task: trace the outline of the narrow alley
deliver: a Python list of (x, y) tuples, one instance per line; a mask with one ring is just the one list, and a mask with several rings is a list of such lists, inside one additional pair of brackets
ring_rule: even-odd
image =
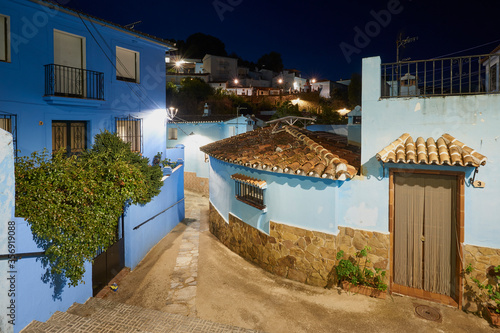
[[(193, 192), (185, 191), (186, 219), (150, 251), (140, 264), (120, 281), (117, 292), (108, 292), (104, 299), (136, 306), (208, 320), (219, 323), (272, 333), (287, 332), (437, 332), (496, 332), (487, 321), (457, 309), (421, 300), (393, 295), (384, 300), (371, 298), (338, 290), (313, 287), (275, 276), (255, 266), (232, 252), (219, 242), (208, 230), (208, 198)], [(441, 317), (434, 321), (421, 318), (415, 312), (416, 305), (427, 305), (437, 310)]]

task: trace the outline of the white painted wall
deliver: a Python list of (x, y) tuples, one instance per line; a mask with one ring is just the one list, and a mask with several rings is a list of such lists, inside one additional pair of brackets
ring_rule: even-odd
[[(4, 130), (0, 129), (0, 254), (8, 254), (8, 233), (9, 221), (13, 221), (14, 211), (15, 184), (14, 175), (14, 166), (13, 143), (12, 135)], [(11, 333), (15, 327), (7, 322), (13, 318), (7, 316), (10, 312), (9, 308), (11, 299), (9, 296), (10, 281), (8, 279), (10, 276), (10, 270), (8, 260), (0, 260), (0, 332)]]
[[(498, 107), (500, 103), (500, 95), (494, 94), (462, 96), (398, 98), (380, 99), (380, 67), (381, 61), (379, 57), (363, 59), (362, 105), (363, 109), (362, 144), (362, 158), (363, 176), (359, 182), (359, 190), (352, 197), (352, 202), (378, 207), (379, 213), (375, 224), (377, 229), (388, 229), (388, 190), (387, 171), (383, 177), (382, 164), (375, 159), (375, 154), (407, 131), (415, 140), (417, 136), (437, 138), (446, 132), (487, 157), (489, 162), (480, 168), (476, 179), (486, 182), (485, 188), (475, 188), (471, 186), (469, 179), (474, 169), (457, 167), (430, 167), (430, 169), (464, 171), (466, 176), (465, 191), (465, 243), (487, 247), (500, 248), (500, 224), (498, 220), (500, 209), (498, 202), (500, 198), (500, 182), (498, 176), (500, 172), (500, 113)], [(408, 167), (417, 169), (422, 167), (410, 164)]]

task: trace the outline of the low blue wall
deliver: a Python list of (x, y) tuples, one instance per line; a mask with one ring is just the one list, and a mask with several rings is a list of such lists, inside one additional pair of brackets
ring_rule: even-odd
[[(64, 311), (75, 302), (84, 303), (92, 294), (92, 266), (90, 262), (85, 265), (86, 272), (83, 279), (84, 283), (80, 284), (76, 287), (69, 287), (64, 280), (54, 282), (44, 280), (43, 276), (46, 271), (39, 258), (22, 258), (15, 265), (16, 272), (15, 305), (15, 324), (13, 332), (18, 332), (33, 320), (46, 321), (56, 311)], [(164, 182), (161, 193), (145, 206), (132, 206), (127, 209), (125, 220), (125, 265), (133, 270), (153, 246), (172, 230), (178, 223), (184, 219), (184, 172), (183, 165), (179, 165)], [(22, 218), (14, 218), (16, 229), (16, 253), (39, 252), (44, 251), (35, 244), (31, 230), (27, 222)], [(151, 220), (136, 230), (132, 228), (149, 219)], [(4, 269), (0, 275), (3, 280), (7, 271)], [(3, 310), (1, 319), (4, 320), (5, 315)], [(171, 206), (171, 208), (162, 213), (166, 209)]]
[[(46, 272), (39, 258), (22, 258), (16, 262), (15, 267), (16, 273), (16, 288), (15, 297), (16, 303), (16, 319), (14, 328), (14, 332), (18, 332), (33, 320), (42, 321), (46, 321), (55, 311), (64, 311), (75, 302), (84, 303), (92, 294), (92, 267), (91, 263), (86, 263), (85, 268), (86, 272), (83, 279), (84, 283), (80, 284), (75, 287), (69, 287), (64, 280), (44, 280), (43, 276)], [(31, 230), (27, 222), (22, 218), (15, 218), (16, 228), (16, 253), (40, 252), (44, 250), (36, 246)]]
[(183, 159), (184, 161), (184, 155), (185, 157), (184, 150), (185, 149), (184, 145), (180, 144), (179, 144), (174, 147), (176, 148), (167, 148), (166, 151), (165, 158), (170, 160), (171, 162), (175, 162), (179, 159)]
[[(184, 200), (184, 166), (180, 165), (175, 168), (172, 173), (164, 182), (161, 193), (149, 203), (143, 206), (135, 205), (127, 208), (125, 213), (124, 228), (125, 258), (125, 265), (133, 270), (137, 265), (151, 249), (155, 245), (177, 225), (185, 217)], [(135, 230), (134, 228), (144, 222), (147, 222)]]

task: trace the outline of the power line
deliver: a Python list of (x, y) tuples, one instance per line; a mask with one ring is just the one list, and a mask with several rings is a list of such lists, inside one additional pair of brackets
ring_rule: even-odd
[[(111, 64), (116, 71), (118, 71), (117, 67), (114, 63), (110, 58), (99, 42), (89, 28), (83, 19), (79, 12), (77, 13), (79, 17), (84, 25), (86, 29), (90, 34), (106, 58)], [(153, 100), (149, 97), (147, 93), (142, 86), (138, 86), (139, 90), (142, 90), (144, 96), (158, 109), (161, 107)], [(114, 53), (112, 49), (100, 33), (91, 20), (89, 20), (94, 28), (110, 51), (112, 53)], [(130, 83), (125, 81), (128, 88), (136, 95), (140, 102), (145, 103), (142, 97), (132, 88)], [(117, 61), (120, 63), (127, 73), (129, 75), (131, 75), (118, 57), (116, 57)]]
[(497, 39), (497, 40), (490, 42), (477, 46), (466, 49), (451, 53), (436, 57), (433, 58), (435, 59), (445, 57), (456, 54), (461, 53), (463, 52), (472, 50), (478, 48), (489, 45), (491, 44), (500, 42), (500, 39)]

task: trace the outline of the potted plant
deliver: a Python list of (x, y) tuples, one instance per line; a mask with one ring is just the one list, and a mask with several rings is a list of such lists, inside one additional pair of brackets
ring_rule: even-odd
[[(500, 265), (496, 266), (489, 266), (487, 273), (488, 282), (482, 282), (476, 277), (469, 277), (474, 283), (476, 287), (474, 291), (475, 299), (484, 309), (486, 314), (490, 319), (491, 323), (495, 326), (500, 326), (500, 279), (499, 281), (500, 273)], [(473, 270), (474, 270), (470, 263), (465, 270), (466, 275), (470, 275)]]
[(358, 293), (380, 298), (385, 298), (386, 294), (387, 286), (385, 282), (385, 277), (386, 271), (376, 268), (373, 270), (365, 266), (370, 262), (367, 256), (371, 248), (365, 245), (365, 248), (357, 253), (352, 257), (344, 258), (344, 251), (340, 250), (336, 256), (338, 262), (335, 268), (336, 275), (339, 283), (344, 289)]

